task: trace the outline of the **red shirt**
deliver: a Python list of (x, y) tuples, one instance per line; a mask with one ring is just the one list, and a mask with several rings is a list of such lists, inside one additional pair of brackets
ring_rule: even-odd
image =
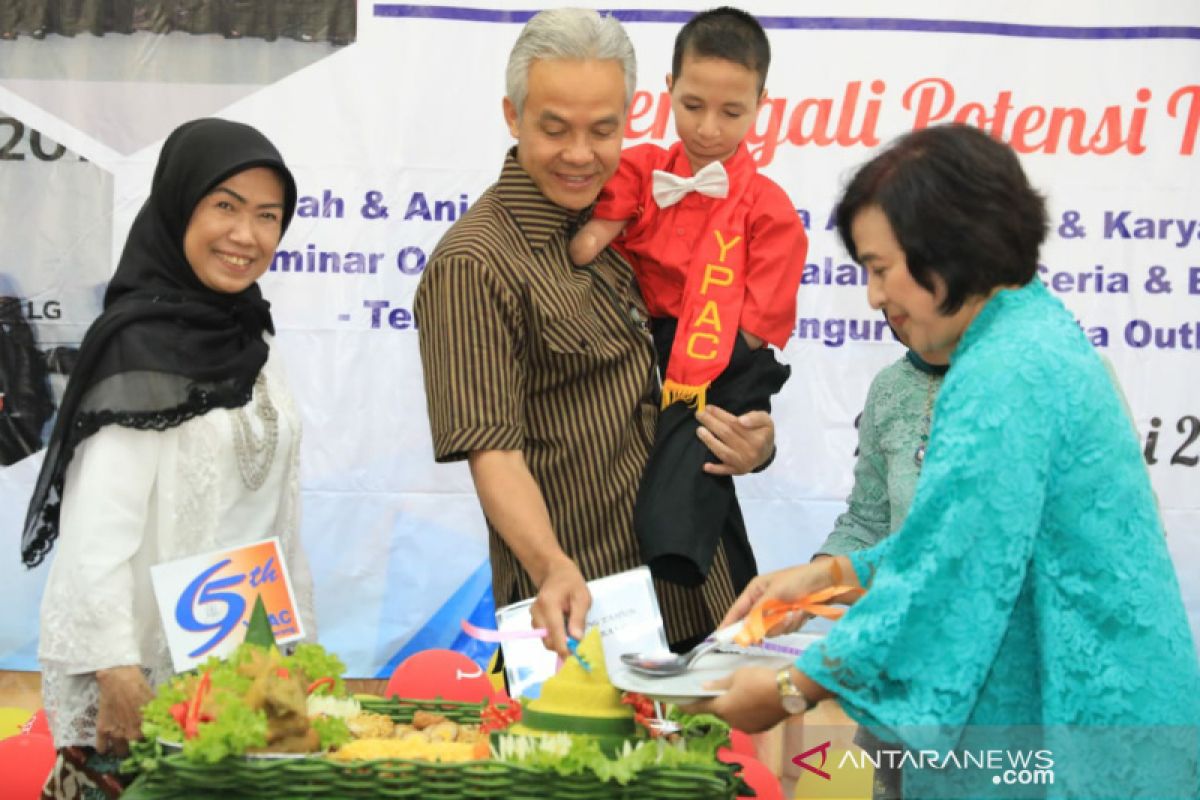
[[(715, 205), (728, 201), (692, 192), (667, 209), (660, 209), (652, 196), (652, 173), (656, 169), (691, 178), (692, 169), (680, 142), (665, 150), (656, 144), (642, 144), (623, 151), (619, 168), (603, 189), (593, 215), (599, 218), (630, 220), (615, 243), (631, 262), (651, 316), (679, 318), (688, 270), (700, 238), (707, 230), (705, 223)], [(770, 179), (758, 173), (744, 144), (723, 164), (732, 184), (749, 181), (738, 211), (744, 214), (744, 228), (747, 232), (745, 298), (738, 327), (782, 349), (793, 332), (796, 316), (796, 297), (805, 264), (808, 240), (801, 221), (787, 194)]]

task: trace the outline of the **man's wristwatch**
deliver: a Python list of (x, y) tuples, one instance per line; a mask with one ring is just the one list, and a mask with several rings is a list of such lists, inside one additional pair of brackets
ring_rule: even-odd
[(780, 699), (783, 709), (790, 715), (796, 715), (803, 714), (811, 708), (812, 704), (799, 688), (792, 682), (791, 666), (786, 666), (779, 670), (776, 676), (776, 681)]

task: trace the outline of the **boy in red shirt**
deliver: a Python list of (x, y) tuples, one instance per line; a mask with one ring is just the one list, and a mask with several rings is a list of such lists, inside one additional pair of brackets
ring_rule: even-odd
[(679, 142), (667, 150), (648, 143), (624, 150), (619, 169), (601, 193), (593, 215), (570, 244), (574, 263), (589, 264), (611, 241), (631, 262), (649, 311), (663, 379), (662, 415), (635, 509), (635, 523), (646, 560), (657, 576), (692, 586), (703, 581), (722, 541), (737, 583), (748, 582), (756, 571), (730, 478), (704, 473), (705, 448), (696, 438), (692, 406), (699, 412), (708, 401), (734, 414), (770, 406), (770, 398), (789, 376), (790, 368), (779, 364), (764, 343), (783, 348), (795, 327), (797, 293), (805, 263), (808, 237), (786, 192), (757, 171), (743, 141), (766, 97), (764, 86), (770, 58), (767, 36), (753, 15), (724, 6), (695, 15), (680, 31), (675, 42), (671, 73), (667, 78)]

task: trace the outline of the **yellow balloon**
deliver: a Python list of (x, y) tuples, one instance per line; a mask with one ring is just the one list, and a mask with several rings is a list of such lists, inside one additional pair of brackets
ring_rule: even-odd
[(27, 709), (15, 707), (0, 707), (0, 740), (8, 738), (19, 733), (22, 725), (32, 717), (34, 712)]

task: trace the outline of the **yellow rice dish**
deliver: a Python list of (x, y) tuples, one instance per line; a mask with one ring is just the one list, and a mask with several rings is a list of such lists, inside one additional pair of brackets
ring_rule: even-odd
[(399, 759), (447, 762), (464, 762), (478, 759), (476, 744), (463, 742), (433, 742), (422, 739), (410, 738), (399, 739), (393, 738), (366, 738), (356, 740), (344, 745), (329, 757), (334, 760), (344, 761), (390, 759)]

